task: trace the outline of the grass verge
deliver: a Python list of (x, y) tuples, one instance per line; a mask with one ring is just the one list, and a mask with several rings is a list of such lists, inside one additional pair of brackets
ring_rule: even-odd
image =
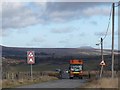
[(94, 80), (90, 80), (81, 87), (83, 88), (118, 88), (118, 78), (112, 78), (114, 79), (110, 78), (100, 78), (102, 79)]
[(34, 84), (38, 83), (45, 82), (53, 80), (57, 80), (58, 78), (50, 76), (41, 76), (37, 78), (35, 78), (32, 80), (28, 79), (14, 80), (3, 80), (2, 83), (2, 88), (12, 88), (21, 86), (26, 85)]

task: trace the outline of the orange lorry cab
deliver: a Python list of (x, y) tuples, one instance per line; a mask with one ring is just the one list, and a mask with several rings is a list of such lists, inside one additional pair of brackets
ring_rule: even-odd
[(70, 60), (70, 64), (69, 69), (70, 73), (69, 74), (69, 78), (71, 79), (75, 77), (79, 77), (81, 80), (83, 77), (83, 60), (79, 60), (75, 59), (74, 60)]

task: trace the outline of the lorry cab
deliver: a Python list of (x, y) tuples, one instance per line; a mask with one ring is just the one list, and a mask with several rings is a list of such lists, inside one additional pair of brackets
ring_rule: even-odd
[(83, 60), (70, 60), (70, 64), (69, 69), (70, 73), (69, 71), (69, 78), (71, 79), (75, 77), (79, 77), (81, 80), (83, 76)]

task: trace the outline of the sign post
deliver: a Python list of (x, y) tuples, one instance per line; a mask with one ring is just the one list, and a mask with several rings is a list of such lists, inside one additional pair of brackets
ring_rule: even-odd
[(31, 80), (33, 80), (32, 69), (32, 63), (31, 66)]
[(103, 70), (103, 66), (105, 66), (105, 63), (103, 59), (100, 64), (101, 66), (100, 79), (102, 76)]
[(32, 64), (36, 63), (35, 62), (35, 55), (34, 51), (27, 51), (27, 63), (31, 65), (31, 80), (33, 80), (33, 79), (32, 70), (33, 72), (32, 68)]

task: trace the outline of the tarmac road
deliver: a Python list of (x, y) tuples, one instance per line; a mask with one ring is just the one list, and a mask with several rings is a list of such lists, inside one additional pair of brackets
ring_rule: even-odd
[(87, 80), (83, 79), (77, 79), (79, 78), (72, 79), (68, 79), (69, 77), (69, 75), (64, 73), (62, 76), (63, 79), (52, 81), (50, 81), (42, 83), (30, 85), (18, 87), (19, 88), (80, 88), (81, 85), (85, 83), (84, 82)]
[(76, 79), (60, 79), (62, 80), (58, 80), (46, 82), (37, 84), (30, 85), (18, 87), (19, 88), (80, 88), (80, 84), (81, 86), (85, 81), (86, 80)]

